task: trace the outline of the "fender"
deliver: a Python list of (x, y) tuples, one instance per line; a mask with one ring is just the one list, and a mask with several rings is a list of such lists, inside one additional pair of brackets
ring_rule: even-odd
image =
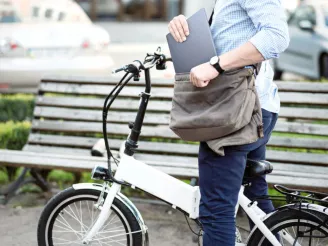
[[(323, 213), (324, 213), (328, 215), (328, 209), (325, 207), (320, 205), (307, 203), (302, 203), (301, 206), (302, 209), (317, 211)], [(295, 204), (287, 204), (278, 208), (274, 211), (270, 213), (263, 217), (263, 222), (272, 216), (276, 213), (286, 209), (288, 209), (288, 207), (295, 206)], [(251, 238), (252, 234), (254, 233), (257, 228), (257, 226), (254, 226), (254, 227), (250, 233), (248, 239)]]
[[(119, 192), (116, 196), (116, 198), (122, 202), (131, 212), (134, 215), (138, 222), (140, 227), (143, 232), (143, 244), (144, 246), (148, 246), (149, 244), (148, 229), (144, 222), (144, 221), (141, 214), (134, 204), (125, 196), (121, 193)], [(89, 189), (91, 189), (96, 190), (101, 192), (103, 187), (101, 184), (91, 183), (80, 183), (78, 184), (73, 184), (72, 186), (74, 190)], [(105, 191), (107, 193), (108, 191), (109, 190)]]

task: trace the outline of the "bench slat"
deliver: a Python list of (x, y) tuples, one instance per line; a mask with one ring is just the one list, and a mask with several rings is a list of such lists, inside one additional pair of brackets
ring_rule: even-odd
[[(80, 170), (81, 171), (90, 171), (96, 164), (106, 166), (106, 160), (103, 158), (70, 156), (66, 155), (59, 155), (40, 153), (16, 151), (0, 150), (0, 163), (11, 166), (27, 166), (36, 168), (57, 169), (62, 169), (72, 171)], [(319, 177), (315, 175), (314, 179), (309, 176), (307, 172), (299, 172), (296, 177), (291, 177), (279, 174), (277, 170), (277, 172), (267, 176), (268, 183), (273, 183), (289, 185), (294, 185), (324, 188), (328, 187), (326, 176)], [(198, 177), (198, 172), (197, 168), (182, 168), (177, 164), (166, 166), (161, 163), (154, 162), (149, 164), (171, 175), (182, 177)], [(113, 169), (115, 170), (115, 165), (113, 165)]]
[[(98, 122), (99, 123), (89, 122), (82, 122), (64, 121), (66, 122), (58, 121), (53, 121), (47, 120), (43, 121), (39, 120), (34, 120), (32, 123), (32, 129), (42, 131), (62, 132), (85, 133), (102, 133), (102, 124)], [(177, 136), (166, 126), (144, 126), (142, 129), (142, 136), (151, 137), (163, 137), (173, 139), (177, 139)], [(126, 124), (122, 125), (123, 124), (114, 124), (110, 123), (107, 127), (107, 132), (113, 134), (128, 136), (130, 130)]]
[(285, 92), (280, 92), (279, 95), (282, 103), (302, 104), (319, 105), (328, 105), (328, 94), (322, 94), (316, 93), (318, 94), (310, 93), (303, 93)]
[(316, 93), (328, 93), (328, 83), (314, 82), (295, 82), (279, 81), (275, 81), (279, 89), (279, 91), (299, 92)]
[(328, 136), (328, 125), (311, 124), (307, 123), (291, 122), (286, 122), (278, 120), (274, 130), (276, 132), (294, 133), (305, 134), (310, 134), (315, 135)]
[(281, 107), (279, 114), (279, 117), (292, 119), (296, 119), (315, 120), (328, 120), (328, 109), (307, 108), (285, 107)]
[(74, 148), (62, 147), (45, 146), (37, 145), (28, 145), (28, 144), (24, 146), (23, 151), (33, 152), (40, 153), (46, 153), (59, 154), (68, 155), (87, 156), (91, 156), (91, 150), (89, 149)]
[[(55, 75), (53, 76), (46, 76), (48, 77), (42, 79), (41, 82), (42, 83), (48, 82), (55, 83), (80, 84), (101, 85), (115, 85), (121, 80), (121, 76), (115, 76), (95, 77), (73, 76), (65, 76)], [(169, 79), (161, 78), (156, 78), (152, 79), (152, 85), (159, 86), (172, 87), (174, 84), (174, 80), (173, 78)], [(142, 76), (139, 81), (135, 81), (131, 80), (128, 85), (145, 86), (145, 80)]]
[[(276, 174), (281, 176), (298, 177), (312, 177), (326, 179), (328, 178), (328, 167), (317, 167), (315, 168), (307, 166), (294, 164), (288, 164), (274, 163), (273, 161), (274, 170), (273, 174)], [(31, 153), (37, 153), (36, 160), (33, 162), (37, 162), (38, 157), (57, 157), (57, 161), (63, 160), (63, 162), (59, 162), (62, 167), (66, 168), (65, 162), (71, 163), (70, 167), (76, 170), (82, 169), (83, 170), (87, 170), (94, 167), (93, 166), (84, 164), (83, 166), (79, 165), (76, 165), (75, 160), (81, 161), (86, 160), (92, 161), (96, 159), (97, 161), (100, 160), (105, 161), (105, 158), (94, 158), (87, 155), (82, 157), (77, 155), (73, 155), (47, 152), (48, 150), (45, 148), (42, 150), (47, 150), (39, 153), (39, 149), (35, 148), (36, 149), (31, 148), (28, 152), (14, 151), (12, 154), (16, 154), (14, 152), (18, 152), (21, 153), (17, 156), (24, 156), (24, 152), (27, 157), (31, 156)], [(157, 158), (153, 159), (152, 155), (146, 154), (138, 154), (134, 157), (139, 160), (147, 163), (150, 165), (158, 167), (164, 166), (168, 168), (178, 168), (183, 171), (178, 176), (183, 176), (184, 172), (189, 169), (194, 169), (198, 171), (197, 158), (191, 158), (187, 161), (179, 158), (174, 160), (174, 162), (168, 162), (166, 157), (165, 159)], [(6, 163), (6, 150), (0, 150), (0, 153), (4, 155), (0, 159), (0, 163)], [(52, 160), (45, 160), (44, 166), (48, 164), (45, 162), (49, 162)], [(13, 151), (7, 151), (7, 154)]]
[[(36, 105), (41, 106), (59, 107), (63, 108), (86, 109), (90, 109), (102, 111), (104, 99), (71, 97), (58, 97), (38, 96), (36, 101)], [(307, 119), (328, 120), (328, 110), (326, 109), (297, 108), (293, 107), (282, 107), (278, 117), (294, 118), (297, 119)], [(111, 109), (117, 110), (126, 110), (131, 111), (139, 109), (139, 100), (133, 99), (122, 99), (118, 98), (112, 105)], [(170, 112), (172, 106), (171, 101), (159, 101), (151, 99), (150, 103), (148, 105), (147, 111)]]
[(268, 146), (273, 147), (283, 147), (296, 148), (315, 149), (324, 150), (328, 150), (328, 140), (317, 139), (307, 138), (298, 138), (294, 137), (294, 138), (289, 137), (271, 136)]
[[(304, 164), (315, 166), (316, 165), (328, 165), (328, 155), (320, 154), (304, 153), (292, 152), (278, 151), (268, 150), (266, 154), (266, 160), (276, 162), (293, 163)], [(197, 164), (197, 158), (193, 157), (178, 156), (160, 155), (147, 155), (147, 157), (152, 158), (147, 160), (151, 161), (167, 162), (180, 163), (188, 163)], [(140, 153), (137, 158), (143, 160)]]
[[(268, 150), (266, 157), (268, 161), (278, 162), (291, 163), (307, 164), (312, 166), (319, 165), (328, 165), (328, 154), (301, 153), (303, 152), (290, 152), (282, 151)], [(136, 154), (136, 158), (146, 161), (154, 161), (170, 163), (191, 163), (195, 165), (198, 163), (197, 158), (193, 157), (185, 156), (179, 156), (163, 154), (140, 154)], [(71, 155), (77, 154), (82, 155), (90, 155), (90, 149), (83, 149), (63, 147), (57, 147), (34, 145), (25, 145), (24, 150), (28, 151), (48, 153), (66, 154)], [(196, 144), (193, 148), (193, 156), (197, 153), (198, 146)], [(152, 159), (141, 159), (145, 157)], [(117, 150), (120, 146), (116, 146)], [(139, 150), (142, 151), (142, 146)]]
[[(45, 107), (41, 107), (37, 106), (34, 111), (34, 116), (52, 119), (61, 119), (72, 120), (97, 122), (102, 122), (102, 110), (80, 110), (63, 108)], [(107, 122), (127, 123), (132, 122), (135, 120), (137, 113), (135, 112), (121, 112), (109, 111), (107, 119)], [(144, 122), (146, 124), (169, 124), (170, 119), (170, 115), (166, 113), (148, 113), (145, 115)]]
[[(102, 110), (104, 102), (104, 99), (92, 98), (70, 97), (59, 97), (38, 96), (36, 101), (36, 105), (43, 106), (53, 106), (69, 108), (88, 109), (95, 109)], [(128, 98), (123, 99), (117, 98), (112, 105), (111, 109), (130, 110), (135, 110), (139, 108), (140, 101), (136, 99), (126, 99)], [(147, 111), (163, 111), (168, 112), (171, 108), (171, 101), (161, 101), (151, 100), (151, 103), (148, 104)]]
[[(32, 130), (63, 132), (88, 133), (102, 133), (102, 127), (101, 123), (87, 122), (65, 121), (66, 122), (58, 121), (53, 121), (47, 120), (43, 121), (37, 120), (33, 120), (32, 125)], [(275, 128), (275, 132), (284, 132), (293, 133), (312, 134), (317, 135), (328, 136), (328, 125), (312, 124), (305, 123), (287, 122), (279, 121), (279, 119)], [(177, 139), (178, 137), (169, 129), (167, 125), (161, 126), (143, 126), (141, 136), (148, 137), (162, 137), (166, 138)], [(126, 135), (129, 133), (129, 129), (127, 125), (109, 123), (107, 128), (108, 132), (112, 134)]]
[[(104, 86), (100, 85), (96, 86), (90, 85), (63, 84), (49, 83), (42, 83), (40, 86), (40, 91), (44, 92), (63, 93), (71, 94), (90, 95), (108, 95), (113, 88), (113, 86)], [(284, 92), (279, 93), (282, 102), (287, 103), (301, 104), (322, 105), (328, 105), (328, 95), (326, 94), (302, 93)], [(156, 98), (171, 99), (173, 95), (173, 88), (163, 88), (155, 87), (152, 91), (152, 98)], [(139, 97), (139, 95), (142, 90), (142, 88), (134, 86), (131, 86), (124, 88), (120, 94), (120, 96), (129, 97)]]
[[(102, 111), (99, 109), (95, 110), (81, 109), (73, 109), (53, 107), (44, 107), (36, 106), (34, 110), (34, 116), (41, 117), (53, 119), (63, 119), (85, 121), (102, 121)], [(290, 108), (282, 107), (278, 117), (284, 118), (299, 119), (322, 120), (328, 120), (328, 109), (293, 108), (295, 107)], [(169, 124), (170, 118), (169, 112), (170, 108), (168, 108), (166, 113), (156, 113), (148, 112), (145, 116), (144, 124)], [(126, 123), (130, 122), (134, 120), (137, 112), (121, 112), (109, 111), (108, 122), (121, 122)], [(137, 110), (138, 106), (136, 104), (135, 109)], [(125, 108), (131, 110), (133, 108)]]
[[(45, 83), (40, 84), (40, 92), (65, 93), (69, 94), (90, 95), (98, 95), (105, 96), (109, 94), (114, 87), (115, 86), (104, 86), (100, 85), (96, 86), (90, 85), (83, 85), (67, 84)], [(157, 88), (159, 87), (153, 89), (151, 94), (153, 98), (162, 98), (171, 99), (173, 95), (173, 90), (170, 88)], [(143, 88), (134, 86), (125, 87), (121, 92), (119, 96), (128, 97), (139, 97), (139, 95), (143, 90)]]
[[(99, 138), (78, 137), (70, 136), (47, 135), (35, 133), (31, 133), (28, 140), (28, 144), (50, 145), (71, 147), (92, 148)], [(165, 153), (185, 155), (197, 155), (198, 151), (198, 144), (190, 144), (174, 143), (139, 141), (139, 150), (146, 152)], [(304, 148), (309, 148), (310, 145), (312, 149), (317, 149), (328, 150), (328, 141), (324, 140), (317, 139), (297, 138), (292, 138), (294, 139), (284, 137), (272, 136), (268, 145), (270, 147), (281, 147)], [(118, 149), (121, 145), (123, 140), (117, 139), (109, 139), (110, 148)]]
[[(87, 84), (98, 85), (96, 84), (105, 85), (116, 85), (119, 81), (121, 77), (119, 76), (98, 77), (98, 78), (93, 77), (71, 76), (63, 76), (57, 75), (55, 76), (47, 76), (46, 78), (42, 79), (41, 83), (48, 82), (62, 83), (83, 84)], [(321, 93), (328, 93), (328, 83), (312, 82), (299, 82), (275, 81), (279, 88), (279, 91), (309, 92), (314, 93), (316, 92)], [(168, 78), (170, 79), (159, 78), (155, 78), (157, 79), (152, 79), (152, 85), (161, 86), (173, 86), (174, 79)], [(139, 82), (132, 81), (128, 84), (138, 85), (139, 86), (144, 86), (145, 82), (143, 78), (142, 77)]]

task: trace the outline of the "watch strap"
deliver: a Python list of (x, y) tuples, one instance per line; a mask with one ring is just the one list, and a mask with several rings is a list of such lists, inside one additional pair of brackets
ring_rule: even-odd
[(220, 63), (220, 59), (219, 58), (218, 62), (213, 65), (214, 68), (221, 74), (222, 74), (226, 71), (224, 70), (223, 70), (219, 63)]

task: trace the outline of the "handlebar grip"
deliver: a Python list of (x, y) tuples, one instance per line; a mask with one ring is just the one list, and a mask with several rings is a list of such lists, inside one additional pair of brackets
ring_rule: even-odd
[(126, 66), (125, 66), (123, 67), (122, 67), (113, 71), (112, 70), (112, 74), (118, 73), (125, 70), (126, 68)]

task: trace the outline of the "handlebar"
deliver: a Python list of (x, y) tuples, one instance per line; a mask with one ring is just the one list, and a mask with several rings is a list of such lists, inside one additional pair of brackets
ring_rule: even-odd
[(161, 49), (160, 47), (152, 54), (148, 53), (143, 62), (136, 60), (129, 64), (115, 70), (111, 73), (117, 73), (123, 71), (127, 72), (120, 81), (112, 90), (105, 100), (103, 110), (103, 135), (106, 149), (107, 153), (108, 165), (108, 175), (110, 181), (123, 185), (127, 185), (127, 184), (116, 179), (112, 174), (111, 165), (110, 161), (113, 156), (114, 161), (115, 160), (109, 146), (107, 134), (107, 114), (112, 104), (117, 97), (121, 91), (128, 83), (133, 77), (135, 81), (139, 80), (141, 70), (144, 70), (145, 76), (145, 91), (140, 94), (141, 98), (139, 109), (134, 123), (129, 126), (131, 128), (131, 132), (126, 142), (124, 151), (127, 155), (132, 156), (138, 147), (138, 141), (146, 110), (149, 101), (151, 89), (150, 69), (156, 65), (156, 69), (161, 70), (166, 69), (166, 61), (172, 61), (172, 59), (167, 57), (161, 53)]
[(138, 60), (133, 61), (131, 64), (125, 65), (120, 68), (114, 70), (113, 69), (112, 74), (120, 73), (118, 72), (124, 71), (128, 73), (139, 74), (141, 69), (142, 70), (147, 70), (155, 66), (156, 64), (156, 69), (158, 70), (162, 70), (166, 69), (166, 62), (171, 61), (173, 60), (171, 58), (167, 58), (164, 54), (161, 53), (161, 49), (159, 46), (155, 53), (151, 54), (152, 53), (147, 53), (147, 55), (144, 61), (145, 62), (142, 62)]

